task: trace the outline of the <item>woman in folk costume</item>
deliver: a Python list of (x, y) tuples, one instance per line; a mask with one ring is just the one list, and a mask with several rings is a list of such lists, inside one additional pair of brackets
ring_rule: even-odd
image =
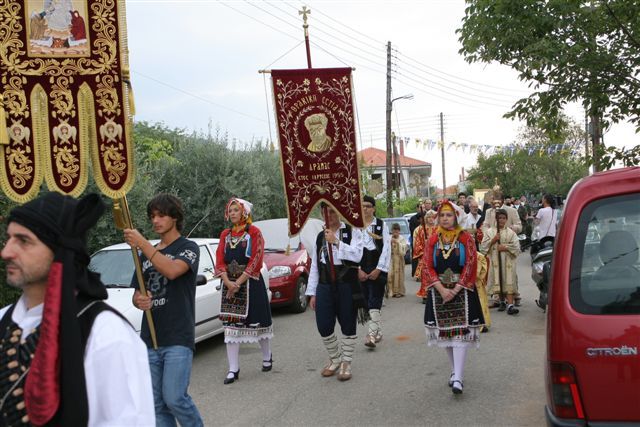
[(391, 228), (392, 235), (391, 238), (391, 257), (387, 285), (387, 296), (396, 297), (404, 297), (405, 293), (404, 276), (404, 266), (405, 268), (404, 256), (407, 250), (408, 244), (406, 240), (400, 233), (400, 224), (394, 223)]
[[(414, 230), (413, 239), (414, 244), (413, 251), (413, 259), (417, 258), (421, 259), (418, 263), (414, 277), (422, 282), (421, 278), (423, 265), (422, 260), (426, 244), (429, 238), (436, 232), (437, 228), (435, 224), (435, 211), (430, 210), (425, 213), (424, 221), (426, 221)], [(426, 299), (426, 288), (422, 283), (418, 291), (417, 291), (416, 296), (424, 300)]]
[(476, 289), (477, 259), (476, 247), (473, 237), (459, 226), (457, 216), (460, 208), (445, 199), (438, 210), (438, 231), (432, 235), (427, 242), (423, 257), (422, 282), (427, 290), (427, 299), (425, 309), (424, 321), (429, 346), (434, 345), (445, 348), (451, 365), (449, 385), (455, 395), (463, 392), (463, 378), (467, 349), (472, 346), (479, 346), (480, 329), (485, 323)]
[(223, 294), (220, 315), (224, 325), (225, 341), (229, 365), (229, 371), (223, 384), (230, 384), (239, 378), (239, 352), (241, 343), (259, 343), (262, 353), (262, 371), (266, 372), (272, 370), (271, 340), (273, 336), (271, 310), (264, 282), (260, 273), (263, 263), (264, 241), (260, 230), (251, 224), (252, 220), (251, 214), (252, 204), (242, 199), (232, 198), (227, 204), (225, 210), (225, 219), (231, 222), (232, 226), (221, 233), (216, 256), (216, 276), (221, 277), (226, 290)]
[(488, 228), (485, 233), (480, 248), (481, 252), (485, 254), (490, 262), (488, 282), (491, 287), (490, 293), (494, 295), (500, 295), (500, 306), (499, 311), (507, 310), (507, 313), (511, 315), (517, 314), (519, 311), (514, 305), (515, 295), (518, 293), (517, 284), (516, 260), (520, 252), (520, 246), (518, 238), (515, 232), (509, 227), (507, 227), (508, 215), (507, 211), (503, 209), (496, 209), (495, 214), (496, 222), (497, 226)]

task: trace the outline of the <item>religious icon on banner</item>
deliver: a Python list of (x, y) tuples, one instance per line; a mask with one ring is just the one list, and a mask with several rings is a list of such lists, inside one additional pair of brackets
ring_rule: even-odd
[(27, 48), (29, 57), (85, 57), (90, 55), (90, 43), (88, 38), (86, 1), (58, 0), (27, 0), (25, 6), (25, 21), (27, 25), (28, 42)]
[(26, 0), (22, 1), (0, 1), (0, 50), (2, 57), (0, 64), (0, 184), (4, 193), (14, 201), (25, 202), (38, 195), (43, 179), (50, 190), (74, 196), (80, 195), (86, 187), (90, 169), (100, 190), (111, 198), (122, 198), (133, 185), (133, 142), (130, 135), (133, 104), (130, 85), (124, 0)]
[(289, 220), (289, 233), (295, 236), (304, 225), (312, 209), (322, 200), (333, 206), (354, 227), (363, 227), (360, 182), (355, 135), (353, 97), (350, 68), (333, 68), (329, 69), (271, 70), (283, 173)]

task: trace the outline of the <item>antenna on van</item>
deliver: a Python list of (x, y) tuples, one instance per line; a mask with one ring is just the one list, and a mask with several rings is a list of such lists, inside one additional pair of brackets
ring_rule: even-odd
[(200, 224), (203, 221), (210, 215), (211, 211), (210, 209), (196, 224), (190, 231), (187, 235), (186, 237), (189, 238), (193, 232)]

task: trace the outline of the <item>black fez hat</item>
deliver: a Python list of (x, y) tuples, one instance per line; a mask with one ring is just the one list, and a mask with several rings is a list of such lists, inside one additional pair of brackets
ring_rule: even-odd
[(88, 421), (88, 408), (84, 370), (84, 352), (80, 327), (77, 318), (79, 310), (90, 302), (107, 298), (107, 292), (98, 275), (87, 269), (90, 259), (87, 247), (87, 233), (96, 223), (106, 208), (97, 194), (90, 194), (79, 200), (54, 192), (48, 192), (36, 199), (15, 208), (9, 214), (8, 223), (15, 222), (29, 229), (54, 252), (54, 259), (49, 272), (38, 344), (25, 385), (25, 403), (30, 422), (39, 425), (52, 421), (61, 425), (86, 425)]

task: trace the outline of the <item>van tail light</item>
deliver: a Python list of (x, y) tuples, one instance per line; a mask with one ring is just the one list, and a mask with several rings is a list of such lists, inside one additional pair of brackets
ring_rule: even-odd
[(584, 419), (584, 413), (574, 370), (570, 364), (565, 363), (550, 362), (550, 390), (553, 413), (559, 418), (580, 419)]

